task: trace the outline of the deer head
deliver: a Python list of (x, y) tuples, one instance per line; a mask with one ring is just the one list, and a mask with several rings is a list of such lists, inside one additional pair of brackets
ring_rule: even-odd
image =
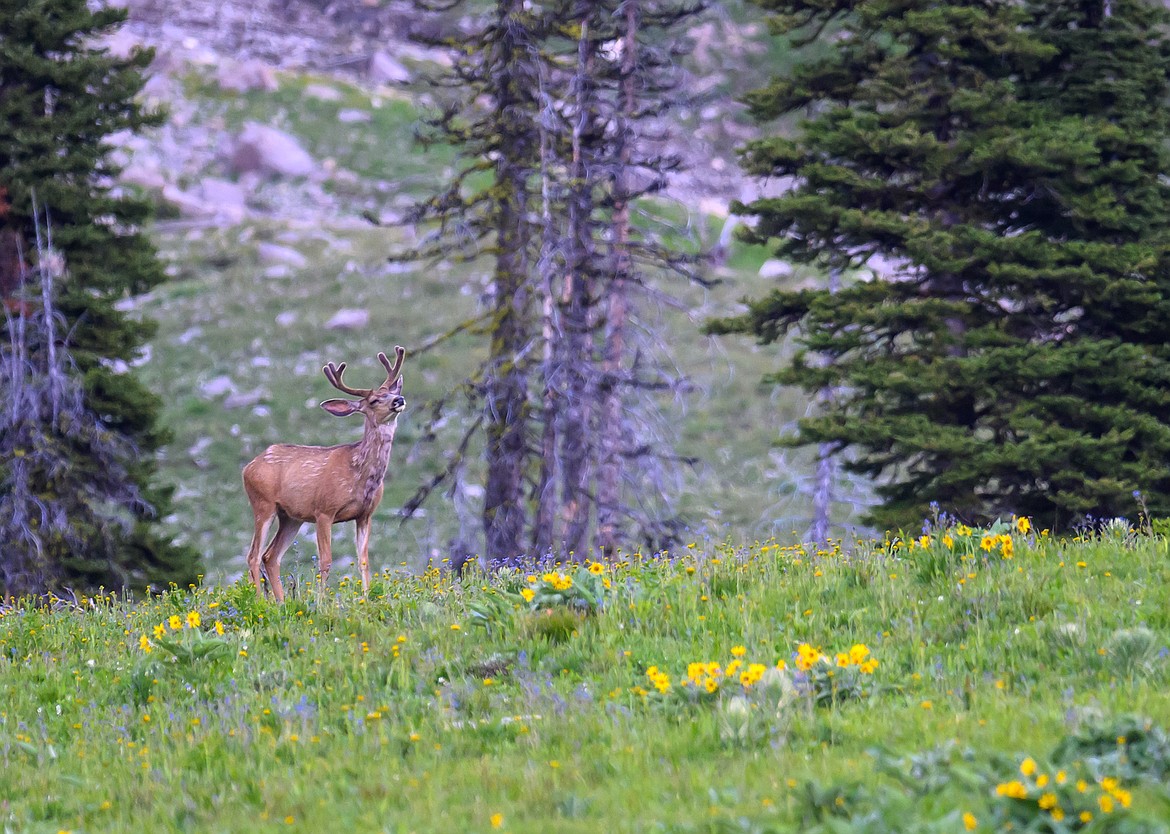
[(334, 365), (331, 361), (324, 366), (323, 371), (330, 383), (338, 390), (361, 399), (355, 402), (341, 399), (330, 399), (321, 403), (321, 407), (335, 416), (343, 417), (360, 412), (365, 416), (367, 422), (376, 425), (389, 422), (405, 409), (405, 399), (401, 396), (402, 386), (401, 368), (404, 360), (405, 349), (397, 345), (395, 362), (391, 364), (385, 353), (379, 353), (378, 358), (387, 371), (387, 378), (379, 387), (370, 389), (354, 388), (346, 384), (342, 378), (347, 364)]

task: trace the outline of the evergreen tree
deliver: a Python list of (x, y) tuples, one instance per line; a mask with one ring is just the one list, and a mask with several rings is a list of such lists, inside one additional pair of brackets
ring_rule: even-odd
[(977, 521), (1012, 512), (1036, 516), (1046, 527), (1135, 511), (1134, 491), (1140, 490), (1156, 513), (1170, 512), (1170, 359), (1164, 336), (1170, 301), (1164, 230), (1168, 227), (1165, 138), (1170, 50), (1163, 8), (1138, 0), (1004, 3), (859, 0), (829, 3), (779, 0), (763, 3), (802, 57), (790, 75), (751, 95), (749, 104), (760, 120), (803, 114), (795, 137), (774, 136), (750, 143), (742, 156), (746, 170), (759, 176), (792, 177), (792, 189), (739, 209), (758, 218), (750, 239), (777, 243), (778, 254), (799, 262), (854, 270), (876, 256), (894, 266), (893, 274), (853, 280), (834, 294), (825, 289), (777, 292), (751, 303), (746, 315), (711, 323), (713, 332), (745, 332), (771, 343), (792, 332), (800, 337), (795, 361), (777, 380), (815, 391), (832, 387), (836, 394), (819, 415), (803, 420), (793, 444), (827, 443), (838, 452), (849, 450), (848, 467), (875, 479), (884, 502), (870, 517), (878, 526), (910, 525), (925, 516), (932, 501)]
[[(125, 21), (125, 10), (92, 7), (84, 0), (0, 0), (0, 184), (6, 203), (0, 219), (0, 285), (8, 308), (19, 314), (29, 312), (19, 287), (36, 257), (33, 194), (46, 209), (53, 233), (53, 250), (69, 267), (56, 298), (71, 359), (81, 377), (84, 405), (118, 441), (124, 451), (121, 462), (140, 496), (127, 529), (111, 532), (80, 513), (68, 521), (76, 526), (67, 537), (44, 543), (56, 584), (80, 588), (193, 582), (198, 569), (196, 553), (169, 542), (156, 523), (170, 511), (170, 491), (154, 484), (154, 454), (168, 438), (158, 423), (160, 401), (131, 374), (118, 370), (133, 360), (150, 332), (149, 325), (130, 319), (115, 307), (119, 299), (150, 289), (165, 277), (143, 227), (149, 207), (143, 202), (112, 194), (109, 183), (116, 170), (106, 138), (121, 130), (137, 130), (159, 124), (162, 114), (145, 112), (135, 100), (152, 54), (141, 50), (122, 60), (93, 45), (93, 40)], [(78, 451), (70, 460), (67, 477), (83, 483), (103, 481), (102, 460)], [(56, 491), (47, 480), (40, 490), (46, 501), (55, 500)], [(93, 553), (75, 542), (93, 542)], [(10, 475), (0, 461), (0, 475)]]

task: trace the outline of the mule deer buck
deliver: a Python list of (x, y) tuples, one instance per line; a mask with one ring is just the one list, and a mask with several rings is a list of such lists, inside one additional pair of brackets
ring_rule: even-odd
[[(388, 375), (378, 388), (362, 389), (347, 386), (342, 379), (347, 364), (328, 363), (322, 370), (333, 387), (359, 400), (330, 399), (320, 404), (327, 412), (340, 417), (361, 413), (366, 421), (361, 441), (328, 447), (275, 444), (243, 468), (243, 483), (254, 514), (254, 532), (247, 558), (250, 579), (262, 593), (261, 563), (276, 600), (283, 601), (284, 592), (280, 577), (280, 561), (304, 522), (315, 522), (320, 586), (325, 587), (332, 563), (331, 530), (333, 523), (354, 521), (356, 525), (356, 547), (364, 594), (368, 592), (370, 581), (368, 550), (371, 517), (381, 501), (398, 416), (405, 408), (401, 372), (406, 349), (396, 346), (396, 360), (392, 365), (384, 353), (377, 354)], [(279, 521), (277, 531), (261, 557), (261, 548), (273, 520)]]

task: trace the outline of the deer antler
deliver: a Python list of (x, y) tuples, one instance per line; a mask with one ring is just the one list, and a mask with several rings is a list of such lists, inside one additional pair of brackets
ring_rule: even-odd
[(395, 346), (396, 359), (392, 366), (385, 353), (380, 352), (377, 357), (387, 371), (387, 378), (382, 387), (389, 388), (399, 377), (404, 360), (405, 352), (405, 348), (401, 346)]
[(345, 361), (336, 366), (330, 361), (323, 369), (324, 374), (333, 387), (345, 393), (355, 396), (364, 398), (370, 394), (373, 389), (361, 389), (353, 388), (345, 384), (342, 377), (346, 367)]

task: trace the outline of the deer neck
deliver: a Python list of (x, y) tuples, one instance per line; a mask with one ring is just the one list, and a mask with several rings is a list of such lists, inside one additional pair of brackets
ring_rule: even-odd
[(368, 501), (378, 489), (385, 478), (397, 425), (396, 421), (384, 424), (375, 424), (367, 423), (363, 437), (355, 446), (352, 460), (359, 484), (364, 486), (363, 497)]

